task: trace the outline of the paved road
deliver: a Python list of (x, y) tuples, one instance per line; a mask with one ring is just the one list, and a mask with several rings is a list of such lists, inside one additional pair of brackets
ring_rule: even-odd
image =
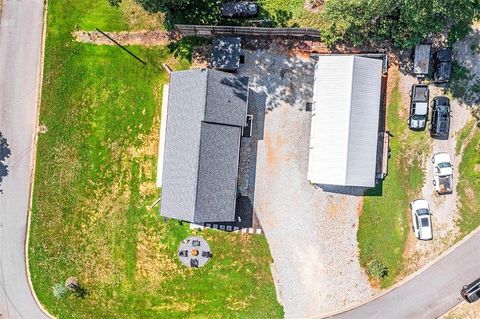
[(31, 170), (32, 148), (36, 115), (36, 104), (38, 77), (40, 58), (44, 4), (42, 0), (3, 0), (3, 7), (0, 22), (0, 131), (10, 144), (11, 154), (6, 163), (9, 167), (9, 175), (4, 178), (1, 187), (4, 191), (0, 196), (0, 308), (1, 318), (15, 319), (19, 318), (32, 319), (40, 319), (47, 318), (37, 305), (28, 285), (26, 272), (24, 251), (26, 231), (29, 194), (29, 185)]
[(403, 285), (376, 299), (371, 302), (347, 312), (331, 317), (337, 319), (382, 319), (386, 318), (391, 319), (410, 318), (420, 319), (425, 318), (432, 319), (441, 316), (461, 301), (459, 292), (464, 284), (469, 283), (480, 276), (480, 232), (477, 233), (426, 270)]

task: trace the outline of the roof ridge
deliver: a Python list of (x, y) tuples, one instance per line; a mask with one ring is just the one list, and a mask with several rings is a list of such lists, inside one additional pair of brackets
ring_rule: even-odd
[(355, 57), (353, 54), (352, 58), (352, 62), (350, 87), (349, 94), (350, 92), (349, 99), (349, 113), (347, 127), (348, 132), (347, 134), (346, 153), (345, 170), (345, 174), (344, 179), (346, 185), (347, 182), (348, 171), (349, 163), (349, 156), (350, 146), (349, 148), (350, 140), (350, 126), (352, 114), (352, 106), (353, 92), (353, 88), (355, 69)]
[[(193, 221), (196, 222), (196, 215), (198, 199), (198, 191), (199, 187), (198, 183), (200, 171), (200, 157), (199, 155), (197, 158), (197, 166), (196, 172), (195, 195), (195, 199), (193, 217)], [(200, 72), (206, 72), (205, 89), (203, 99), (204, 100), (203, 107), (203, 118), (201, 122), (203, 122), (205, 119), (206, 106), (208, 93), (209, 71), (209, 69), (200, 69), (199, 73)], [(198, 152), (200, 156), (202, 150), (201, 148), (202, 144), (201, 142), (202, 142), (201, 138), (199, 138), (198, 143)], [(203, 128), (201, 125), (200, 130), (200, 136), (201, 136)]]

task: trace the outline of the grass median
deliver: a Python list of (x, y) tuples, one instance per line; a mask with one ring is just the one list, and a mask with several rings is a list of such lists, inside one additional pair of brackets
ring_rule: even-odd
[[(54, 315), (60, 318), (268, 318), (282, 317), (283, 311), (277, 301), (270, 271), (271, 257), (265, 237), (208, 231), (200, 233), (210, 243), (214, 257), (206, 267), (194, 271), (181, 266), (176, 257), (176, 247), (192, 231), (174, 221), (163, 222), (158, 214), (158, 207), (150, 211), (147, 207), (160, 195), (155, 185), (157, 151), (162, 88), (168, 77), (160, 65), (165, 61), (174, 69), (189, 68), (189, 61), (175, 58), (167, 48), (131, 46), (130, 50), (148, 63), (144, 66), (117, 47), (82, 44), (73, 41), (71, 32), (75, 30), (92, 30), (96, 27), (106, 31), (118, 31), (138, 27), (138, 18), (132, 25), (122, 10), (109, 7), (106, 1), (66, 1), (50, 0), (49, 4), (44, 76), (40, 122), (43, 133), (39, 135), (29, 248), (29, 265), (34, 289), (42, 304)], [(68, 276), (76, 276), (88, 293), (84, 299), (71, 296), (64, 299), (55, 299), (51, 286), (65, 281)]]

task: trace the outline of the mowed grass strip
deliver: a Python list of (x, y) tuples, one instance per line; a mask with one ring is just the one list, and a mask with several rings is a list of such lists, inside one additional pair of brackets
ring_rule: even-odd
[[(196, 270), (187, 269), (179, 264), (175, 253), (179, 242), (191, 234), (190, 230), (174, 221), (164, 223), (158, 215), (158, 207), (151, 211), (146, 208), (160, 195), (155, 185), (157, 152), (162, 89), (168, 78), (160, 64), (166, 62), (175, 69), (189, 68), (189, 61), (177, 59), (165, 48), (128, 47), (148, 64), (144, 66), (117, 47), (82, 44), (73, 41), (71, 32), (75, 30), (91, 30), (97, 27), (107, 31), (120, 31), (131, 27), (122, 10), (110, 8), (105, 1), (81, 0), (60, 1), (52, 0), (49, 4), (44, 79), (40, 122), (47, 131), (39, 136), (29, 249), (29, 263), (34, 289), (42, 304), (57, 318), (281, 318), (284, 312), (277, 302), (270, 270), (271, 257), (265, 237), (206, 231), (200, 234), (210, 243), (214, 257), (206, 267)], [(58, 300), (52, 295), (52, 285), (65, 282), (68, 276), (75, 276), (89, 293), (84, 300), (73, 296)]]
[(462, 159), (459, 166), (459, 182), (457, 186), (457, 190), (459, 198), (459, 203), (460, 217), (457, 223), (459, 227), (461, 237), (471, 232), (480, 225), (480, 154), (480, 131), (477, 126), (470, 126), (469, 129), (474, 130), (472, 138), (465, 147)]
[(370, 261), (379, 261), (388, 268), (388, 275), (379, 281), (380, 287), (387, 287), (392, 285), (403, 268), (403, 257), (408, 233), (410, 229), (409, 206), (410, 201), (421, 196), (420, 191), (424, 178), (424, 165), (429, 149), (430, 142), (428, 132), (417, 132), (409, 131), (406, 124), (406, 118), (408, 114), (408, 106), (404, 105), (399, 87), (398, 70), (393, 70), (390, 75), (395, 83), (390, 93), (390, 99), (387, 108), (387, 128), (393, 136), (390, 140), (391, 154), (389, 165), (388, 175), (382, 184), (366, 193), (359, 221), (359, 229), (357, 233), (360, 253), (360, 263), (365, 268)]

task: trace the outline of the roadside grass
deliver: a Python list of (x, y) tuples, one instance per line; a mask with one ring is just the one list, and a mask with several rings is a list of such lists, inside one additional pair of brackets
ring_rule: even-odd
[(459, 166), (459, 181), (457, 187), (459, 202), (460, 217), (457, 221), (460, 233), (460, 238), (469, 233), (479, 226), (480, 226), (480, 183), (480, 130), (475, 125), (470, 128), (475, 131), (472, 137), (464, 149), (463, 156)]
[[(402, 100), (399, 88), (399, 78), (390, 93), (390, 100), (387, 106), (387, 128), (393, 136), (390, 140), (391, 154), (388, 175), (382, 184), (373, 189), (366, 192), (359, 221), (359, 229), (357, 235), (360, 253), (360, 263), (365, 269), (371, 261), (379, 261), (388, 268), (388, 274), (380, 280), (380, 287), (388, 287), (392, 285), (403, 269), (403, 256), (410, 227), (409, 220), (409, 202), (417, 197), (424, 180), (424, 165), (430, 146), (428, 132), (413, 132), (408, 130), (402, 110), (407, 106), (402, 105)], [(395, 73), (399, 70), (393, 70), (392, 75), (395, 80)]]
[[(150, 211), (147, 207), (160, 195), (155, 185), (158, 136), (163, 84), (168, 80), (160, 64), (165, 61), (174, 69), (189, 68), (189, 60), (174, 57), (168, 48), (128, 47), (148, 63), (144, 66), (117, 47), (76, 43), (71, 36), (72, 30), (91, 30), (98, 27), (106, 31), (128, 30), (140, 24), (130, 25), (122, 10), (109, 7), (106, 1), (50, 0), (49, 8), (40, 124), (44, 126), (46, 132), (39, 135), (29, 245), (29, 265), (33, 286), (40, 301), (57, 318), (281, 318), (284, 312), (277, 301), (270, 269), (271, 257), (265, 237), (209, 231), (199, 233), (211, 244), (214, 257), (203, 269), (191, 270), (181, 266), (176, 257), (178, 243), (193, 232), (185, 225), (179, 225), (176, 221), (162, 222), (157, 207)], [(72, 297), (57, 300), (52, 293), (52, 286), (65, 281), (68, 276), (75, 276), (88, 292), (84, 299)]]

